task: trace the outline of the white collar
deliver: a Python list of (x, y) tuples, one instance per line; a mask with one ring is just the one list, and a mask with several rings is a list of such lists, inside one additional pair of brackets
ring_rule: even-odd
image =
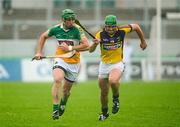
[(71, 29), (64, 29), (63, 25), (63, 21), (60, 25), (60, 29), (61, 28), (66, 32), (67, 32)]

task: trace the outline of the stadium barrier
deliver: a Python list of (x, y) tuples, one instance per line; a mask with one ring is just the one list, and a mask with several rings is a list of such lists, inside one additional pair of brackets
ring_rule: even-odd
[[(52, 62), (51, 60), (33, 61), (33, 62), (29, 59), (0, 59), (0, 81), (14, 81), (35, 82), (48, 82), (53, 80), (52, 77)], [(140, 61), (132, 61), (131, 66), (130, 76), (132, 80), (139, 80), (143, 79), (144, 80), (153, 80), (155, 75), (153, 74), (152, 69), (153, 71), (153, 66), (147, 64), (142, 60)], [(81, 65), (81, 70), (78, 79), (78, 81), (94, 80), (97, 80), (99, 62), (97, 61), (84, 61)], [(180, 64), (179, 60), (175, 61), (166, 61), (162, 62), (162, 79), (179, 80), (180, 78)], [(143, 77), (146, 76), (146, 78)], [(126, 74), (125, 72), (124, 75)]]

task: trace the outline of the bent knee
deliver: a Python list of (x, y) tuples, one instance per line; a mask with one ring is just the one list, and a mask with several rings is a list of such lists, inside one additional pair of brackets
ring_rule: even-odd
[(55, 78), (54, 81), (55, 84), (61, 84), (62, 78)]
[(110, 78), (109, 81), (110, 84), (118, 84), (119, 83), (119, 79)]

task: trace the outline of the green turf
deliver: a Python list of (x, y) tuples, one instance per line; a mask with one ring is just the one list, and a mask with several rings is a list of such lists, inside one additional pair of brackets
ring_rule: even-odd
[[(3, 82), (0, 83), (0, 127), (180, 127), (180, 82), (176, 81), (154, 82), (140, 82), (122, 83), (120, 88), (121, 108), (119, 113), (114, 116), (111, 112), (109, 118), (105, 121), (98, 121), (98, 114), (100, 113), (99, 90), (97, 85), (97, 81), (92, 81), (84, 83), (79, 83), (73, 87), (70, 98), (67, 105), (66, 111), (62, 117), (58, 121), (53, 121), (51, 118), (52, 109), (51, 90), (51, 83), (35, 83)], [(109, 96), (109, 100), (110, 112), (112, 104), (111, 101), (111, 91)]]

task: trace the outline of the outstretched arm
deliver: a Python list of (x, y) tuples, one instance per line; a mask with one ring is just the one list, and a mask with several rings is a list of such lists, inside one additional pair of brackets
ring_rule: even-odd
[(48, 35), (48, 31), (47, 31), (43, 33), (42, 33), (39, 38), (36, 49), (35, 57), (33, 57), (37, 60), (40, 60), (42, 56), (42, 50), (46, 41), (47, 38), (49, 38)]
[(130, 24), (132, 28), (132, 31), (136, 31), (136, 32), (138, 35), (141, 41), (140, 46), (142, 50), (146, 49), (147, 45), (146, 40), (145, 42), (144, 34), (142, 30), (138, 24)]

